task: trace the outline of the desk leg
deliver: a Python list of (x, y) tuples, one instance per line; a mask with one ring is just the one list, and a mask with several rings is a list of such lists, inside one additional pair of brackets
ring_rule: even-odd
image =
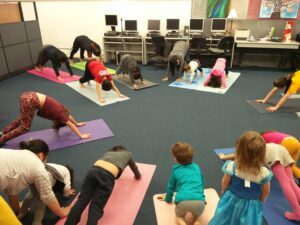
[(230, 69), (232, 69), (234, 57), (235, 43), (234, 43), (232, 48), (231, 55)]

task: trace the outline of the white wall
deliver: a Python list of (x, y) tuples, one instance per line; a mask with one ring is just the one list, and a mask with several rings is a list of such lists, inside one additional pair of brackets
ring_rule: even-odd
[(120, 31), (120, 19), (123, 18), (123, 24), (125, 19), (134, 19), (138, 21), (138, 29), (141, 35), (147, 33), (147, 25), (148, 19), (161, 19), (161, 32), (165, 34), (166, 22), (166, 18), (176, 18), (180, 19), (180, 27), (182, 31), (185, 25), (189, 25), (189, 22), (191, 10), (191, 0), (180, 0), (172, 1), (168, 0), (156, 1), (146, 1), (114, 0), (112, 1), (37, 1), (36, 3), (41, 32), (42, 36), (43, 44), (52, 44), (59, 48), (71, 48), (74, 40), (77, 35), (86, 35), (98, 43), (103, 48), (102, 38), (104, 33), (108, 30), (110, 30), (110, 27), (105, 26), (105, 14), (118, 15), (118, 25), (117, 30)]

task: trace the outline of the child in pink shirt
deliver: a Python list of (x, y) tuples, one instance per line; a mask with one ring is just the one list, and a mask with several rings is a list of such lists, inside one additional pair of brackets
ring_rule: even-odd
[(208, 86), (216, 88), (226, 88), (226, 76), (228, 73), (226, 66), (226, 59), (224, 58), (218, 58), (213, 68), (204, 83), (204, 86)]

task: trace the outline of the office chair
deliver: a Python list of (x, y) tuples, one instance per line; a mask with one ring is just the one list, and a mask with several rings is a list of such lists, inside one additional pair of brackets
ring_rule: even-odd
[(232, 36), (226, 36), (222, 38), (221, 38), (218, 44), (217, 48), (208, 48), (208, 51), (212, 53), (218, 57), (221, 57), (226, 58), (227, 64), (229, 63), (229, 58), (230, 60), (232, 50), (234, 43), (234, 37)]
[(163, 57), (164, 55), (164, 51), (166, 43), (165, 38), (164, 36), (159, 35), (157, 36), (153, 36), (151, 37), (153, 45), (155, 46), (155, 52), (161, 56)]
[(164, 36), (159, 35), (157, 36), (153, 36), (151, 37), (153, 45), (154, 45), (155, 49), (155, 51), (157, 55), (152, 56), (151, 59), (152, 61), (161, 66), (165, 66), (163, 65), (167, 63), (167, 60), (168, 56), (172, 49), (173, 43), (171, 42), (166, 41)]
[(208, 52), (207, 51), (207, 47), (206, 42), (207, 44), (206, 38), (202, 37), (193, 37), (190, 42), (190, 51), (189, 49), (190, 54), (195, 54), (195, 52), (198, 58), (202, 53)]

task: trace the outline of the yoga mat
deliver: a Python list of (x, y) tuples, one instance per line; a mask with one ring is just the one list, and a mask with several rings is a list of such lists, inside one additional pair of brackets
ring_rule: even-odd
[[(141, 173), (142, 177), (140, 180), (135, 180), (132, 172), (129, 167), (126, 167), (121, 177), (116, 181), (112, 194), (109, 199), (104, 209), (104, 216), (99, 220), (98, 224), (105, 225), (132, 225), (134, 221), (142, 202), (151, 180), (157, 165), (153, 165), (137, 163), (137, 165)], [(88, 206), (82, 214), (81, 219), (78, 225), (85, 225), (87, 221), (88, 211)], [(63, 225), (66, 220), (66, 218), (59, 220), (55, 225)], [(73, 200), (72, 205), (76, 202), (77, 197)]]
[[(269, 195), (267, 199), (263, 204), (263, 215), (269, 225), (294, 225), (299, 224), (299, 223), (287, 220), (284, 216), (284, 212), (286, 211), (290, 211), (291, 210), (287, 201), (283, 194), (283, 193), (278, 181), (274, 175), (271, 181), (271, 190)], [(215, 149), (214, 151), (217, 155), (221, 153), (227, 154), (234, 153), (235, 149), (233, 148), (224, 148), (222, 149)]]
[(128, 75), (122, 76), (124, 75), (119, 75), (118, 78), (115, 76), (114, 75), (114, 80), (123, 85), (124, 85), (129, 88), (135, 90), (139, 90), (155, 86), (159, 85), (158, 83), (154, 83), (145, 79), (143, 79), (143, 83), (142, 84), (140, 80), (135, 81), (136, 86), (137, 84), (137, 89), (133, 89), (130, 79)]
[(270, 112), (265, 109), (271, 106), (275, 106), (279, 99), (272, 99), (267, 102), (269, 103), (261, 104), (263, 103), (258, 103), (254, 100), (247, 100), (247, 103), (255, 109), (260, 113), (283, 113), (296, 112), (300, 112), (300, 99), (298, 98), (291, 98), (293, 99), (288, 99), (278, 110), (274, 112)]
[[(79, 69), (83, 71), (85, 71), (85, 69), (86, 61), (82, 61), (84, 62), (80, 62), (71, 64), (72, 67)], [(106, 68), (108, 72), (112, 75), (114, 75), (116, 72), (116, 70), (108, 68)]]
[[(157, 225), (177, 225), (176, 221), (175, 210), (175, 204), (173, 203), (167, 203), (163, 201), (157, 199), (157, 197), (162, 194), (157, 194), (153, 196), (153, 199), (155, 210), (157, 222)], [(209, 221), (210, 221), (214, 214), (219, 200), (219, 197), (217, 193), (214, 189), (210, 188), (204, 190), (205, 195), (207, 203), (207, 204), (203, 213), (201, 217), (200, 225), (207, 225)], [(192, 215), (188, 213), (189, 214), (185, 217), (187, 221), (191, 221), (192, 217)]]
[(64, 84), (68, 82), (78, 81), (80, 78), (81, 77), (76, 75), (70, 76), (70, 74), (69, 73), (59, 70), (60, 77), (61, 76), (64, 80), (62, 81), (58, 79), (53, 69), (53, 68), (48, 67), (44, 67), (43, 70), (44, 71), (38, 71), (34, 69), (26, 71), (28, 72), (28, 73), (39, 76), (52, 81), (59, 83)]
[(89, 99), (95, 103), (101, 106), (103, 106), (121, 101), (124, 101), (129, 99), (128, 97), (120, 98), (115, 91), (112, 90), (108, 91), (102, 91), (103, 96), (105, 100), (105, 103), (100, 103), (98, 97), (96, 90), (96, 82), (92, 80), (91, 80), (89, 86), (86, 82), (85, 87), (86, 88), (81, 88), (79, 84), (79, 82), (72, 82), (65, 84), (76, 91)]
[(50, 150), (54, 150), (75, 145), (83, 143), (101, 139), (111, 137), (114, 135), (103, 119), (98, 119), (96, 120), (88, 121), (86, 125), (78, 128), (81, 133), (88, 133), (92, 134), (92, 137), (88, 139), (81, 139), (71, 131), (71, 129), (67, 127), (60, 128), (58, 136), (53, 129), (48, 129), (39, 131), (29, 132), (22, 135), (11, 140), (6, 143), (5, 148), (14, 149), (19, 149), (19, 141), (27, 141), (31, 139), (41, 139), (45, 141), (49, 146)]
[(217, 88), (207, 87), (203, 85), (206, 78), (209, 74), (211, 69), (205, 68), (203, 70), (203, 77), (201, 77), (197, 76), (197, 77), (193, 79), (192, 84), (187, 83), (182, 81), (176, 81), (170, 84), (169, 86), (174, 87), (188, 89), (199, 91), (209, 92), (214, 93), (221, 94), (225, 94), (233, 84), (238, 78), (240, 75), (240, 73), (234, 72), (229, 72), (227, 79), (226, 77), (227, 87), (225, 88)]

